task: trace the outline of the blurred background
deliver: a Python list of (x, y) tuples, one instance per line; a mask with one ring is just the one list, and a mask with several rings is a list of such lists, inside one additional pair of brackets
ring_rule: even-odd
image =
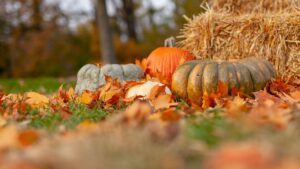
[(183, 15), (190, 17), (202, 11), (200, 7), (202, 0), (89, 0), (0, 0), (0, 77), (5, 78), (52, 77), (64, 77), (75, 76), (80, 67), (87, 63), (99, 62), (104, 63), (128, 63), (147, 56), (151, 50), (162, 45), (165, 38), (178, 35), (180, 30), (185, 22)]

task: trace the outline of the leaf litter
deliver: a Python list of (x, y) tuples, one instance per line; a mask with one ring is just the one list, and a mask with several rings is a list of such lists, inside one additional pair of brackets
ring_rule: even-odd
[[(151, 150), (167, 151), (159, 155), (153, 165), (158, 168), (164, 168), (165, 163), (171, 163), (165, 158), (170, 156), (172, 162), (179, 161), (178, 168), (185, 168), (189, 162), (189, 158), (206, 159), (202, 165), (211, 168), (218, 168), (222, 166), (230, 166), (234, 160), (243, 168), (252, 167), (252, 163), (259, 163), (258, 167), (272, 168), (278, 163), (275, 167), (293, 165), (300, 166), (294, 159), (300, 156), (300, 153), (289, 153), (281, 160), (274, 162), (279, 152), (284, 151), (277, 143), (278, 139), (273, 134), (297, 140), (300, 136), (293, 132), (299, 127), (300, 89), (297, 82), (284, 83), (280, 80), (274, 80), (262, 91), (255, 92), (252, 96), (247, 97), (237, 90), (234, 95), (229, 95), (228, 87), (219, 81), (218, 89), (215, 93), (204, 95), (202, 101), (202, 105), (197, 105), (180, 99), (166, 91), (164, 86), (159, 85), (152, 87), (148, 97), (137, 96), (126, 98), (126, 94), (130, 88), (145, 83), (146, 81), (133, 81), (122, 83), (110, 77), (106, 77), (107, 83), (94, 92), (85, 91), (80, 95), (76, 95), (73, 88), (65, 89), (61, 86), (55, 94), (48, 96), (40, 93), (30, 92), (22, 94), (7, 94), (3, 91), (0, 92), (0, 156), (7, 160), (0, 164), (8, 168), (24, 166), (39, 168), (46, 168), (48, 163), (58, 168), (71, 167), (71, 163), (61, 163), (74, 153), (83, 153), (74, 156), (73, 162), (82, 161), (85, 153), (92, 153), (91, 146), (98, 146), (94, 152), (94, 156), (115, 152), (122, 154), (127, 151), (140, 152), (141, 157), (152, 156), (157, 153)], [(228, 122), (238, 126), (230, 129), (231, 131), (248, 129), (252, 136), (249, 142), (222, 141), (223, 134), (230, 131), (225, 128), (220, 127)], [(199, 125), (194, 132), (206, 139), (219, 138), (220, 147), (211, 152), (209, 147), (203, 139), (195, 139), (191, 143), (184, 132), (189, 125)], [(36, 128), (29, 125), (34, 119), (49, 117), (58, 122), (53, 124), (58, 126), (57, 130), (53, 133), (41, 128)], [(102, 110), (108, 112), (106, 116), (97, 121), (89, 111), (98, 112)], [(59, 120), (75, 120), (75, 128), (71, 129), (59, 123)], [(96, 162), (90, 159), (78, 166), (86, 165), (94, 168), (98, 166)], [(210, 120), (204, 122), (198, 122), (198, 118), (204, 119), (222, 119), (216, 121), (216, 126), (208, 124)], [(76, 110), (81, 107), (87, 113), (88, 119), (82, 118)], [(52, 160), (48, 159), (49, 155), (44, 151), (56, 147), (56, 143), (62, 147), (55, 150), (51, 150)], [(266, 147), (271, 149), (272, 155), (261, 155)], [(140, 135), (145, 139), (147, 143), (139, 142), (134, 138)], [(109, 166), (121, 159), (117, 158), (104, 165)], [(265, 140), (253, 149), (247, 148), (255, 145), (261, 139)], [(140, 148), (149, 146), (153, 147), (141, 152)], [(108, 146), (114, 147), (125, 146), (118, 151)], [(163, 145), (167, 144), (176, 146), (171, 149)], [(67, 153), (65, 157), (59, 156), (58, 153)], [(131, 144), (137, 144), (139, 148), (132, 147)], [(86, 145), (79, 149), (78, 144)], [(115, 140), (124, 140), (124, 144)], [(216, 153), (212, 156), (208, 155), (212, 152)], [(264, 144), (269, 139), (269, 145)], [(64, 150), (63, 146), (70, 150)], [(102, 160), (108, 160), (103, 156)], [(94, 142), (89, 140), (100, 140)], [(223, 120), (228, 121), (223, 124)], [(131, 143), (132, 139), (136, 141)]]

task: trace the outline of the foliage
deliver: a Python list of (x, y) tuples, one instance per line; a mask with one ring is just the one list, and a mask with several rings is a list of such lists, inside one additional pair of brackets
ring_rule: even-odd
[(0, 79), (0, 90), (6, 91), (8, 93), (23, 93), (29, 91), (34, 91), (42, 93), (50, 94), (55, 92), (59, 87), (62, 84), (67, 87), (74, 86), (75, 82), (73, 79), (68, 79), (60, 78), (62, 79), (45, 77), (39, 77), (41, 78), (37, 78), (13, 79)]
[[(75, 27), (68, 24), (75, 20), (86, 19), (86, 13), (65, 11), (60, 8), (60, 1), (54, 2), (50, 2), (43, 0), (36, 1), (32, 0), (28, 1), (16, 0), (3, 0), (0, 4), (1, 9), (5, 9), (0, 14), (0, 76), (5, 77), (51, 76), (67, 76), (74, 75), (81, 66), (89, 62), (101, 62), (100, 57), (101, 49), (99, 49), (99, 35), (96, 22), (96, 17), (92, 15), (84, 22), (80, 22)], [(170, 11), (170, 15), (166, 15), (164, 12), (165, 7), (158, 9), (145, 4), (147, 2), (129, 1), (127, 3), (133, 3), (134, 8), (129, 9), (121, 4), (124, 2), (109, 4), (118, 12), (110, 16), (111, 26), (114, 36), (113, 40), (117, 56), (118, 63), (128, 63), (145, 57), (155, 48), (163, 44), (164, 39), (176, 35), (183, 20), (182, 16), (184, 13), (191, 17), (193, 12), (201, 11), (199, 6), (201, 2), (192, 0), (194, 1), (175, 1), (170, 3), (179, 4), (174, 11)], [(129, 16), (132, 20), (132, 11), (133, 9), (134, 17), (134, 24), (127, 20)], [(135, 28), (128, 33), (126, 27)], [(130, 16), (126, 14), (123, 10), (129, 10)], [(10, 5), (17, 7), (8, 10)], [(138, 11), (146, 11), (141, 14)]]
[[(233, 161), (246, 166), (253, 165), (243, 158), (256, 161), (260, 160), (268, 166), (275, 163), (273, 160), (285, 153), (285, 158), (277, 162), (281, 167), (291, 163), (297, 166), (292, 159), (299, 157), (297, 140), (300, 136), (297, 131), (299, 127), (299, 103), (300, 89), (298, 80), (286, 84), (281, 80), (275, 80), (268, 84), (265, 90), (254, 93), (254, 98), (223, 95), (224, 83), (217, 92), (212, 94), (206, 104), (201, 106), (180, 99), (167, 92), (164, 85), (152, 86), (149, 94), (145, 96), (136, 95), (126, 99), (126, 93), (131, 89), (146, 82), (143, 81), (132, 81), (122, 84), (116, 80), (106, 76), (107, 83), (94, 92), (86, 91), (79, 95), (75, 94), (73, 88), (66, 88), (60, 87), (56, 93), (47, 96), (36, 92), (25, 92), (24, 94), (0, 93), (0, 150), (10, 149), (10, 153), (15, 154), (18, 161), (12, 160), (0, 164), (21, 165), (36, 165), (36, 160), (41, 168), (49, 164), (48, 154), (52, 154), (55, 160), (50, 163), (54, 166), (60, 166), (59, 159), (64, 161), (64, 165), (68, 166), (66, 159), (58, 154), (72, 154), (81, 159), (78, 166), (93, 164), (100, 161), (85, 160), (85, 153), (93, 153), (97, 156), (107, 152), (115, 155), (103, 161), (110, 160), (109, 164), (121, 164), (119, 157), (127, 158), (121, 154), (142, 152), (138, 157), (150, 155), (159, 158), (151, 163), (160, 166), (161, 160), (172, 154), (177, 156), (169, 162), (172, 164), (176, 161), (186, 167), (204, 166), (217, 167), (231, 165)], [(272, 155), (261, 156), (261, 151), (265, 152), (266, 144)], [(26, 155), (28, 151), (35, 151), (40, 155), (33, 157)], [(1, 151), (1, 155), (9, 158), (5, 151)], [(19, 151), (25, 154), (21, 159), (18, 155)], [(251, 149), (244, 148), (243, 143), (247, 147), (255, 147)], [(137, 164), (144, 160), (136, 159)], [(235, 153), (240, 154), (242, 158), (238, 158)], [(271, 163), (264, 161), (270, 158)], [(137, 138), (142, 138), (148, 141), (143, 141)], [(65, 148), (72, 150), (65, 152)], [(211, 156), (211, 151), (216, 154)], [(46, 148), (48, 153), (44, 153)]]

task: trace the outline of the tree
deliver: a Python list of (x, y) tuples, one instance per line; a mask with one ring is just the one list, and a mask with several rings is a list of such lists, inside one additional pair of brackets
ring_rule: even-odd
[(42, 0), (32, 0), (31, 9), (32, 7), (31, 23), (32, 21), (32, 29), (36, 30), (40, 30), (41, 28), (41, 26), (43, 18), (41, 12)]
[(127, 30), (128, 36), (129, 38), (134, 40), (137, 41), (136, 27), (135, 14), (135, 10), (133, 0), (122, 0), (123, 4), (123, 18), (127, 26)]
[(107, 12), (106, 1), (107, 0), (96, 0), (96, 15), (98, 28), (100, 39), (100, 45), (101, 51), (102, 61), (106, 63), (115, 63), (116, 61), (116, 56), (113, 41), (113, 37), (111, 28), (109, 22), (109, 17)]

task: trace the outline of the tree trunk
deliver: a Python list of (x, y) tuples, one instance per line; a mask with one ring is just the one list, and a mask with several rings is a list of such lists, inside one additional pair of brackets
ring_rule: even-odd
[(32, 29), (35, 30), (41, 30), (42, 20), (43, 20), (42, 16), (41, 11), (42, 0), (32, 0), (32, 17), (31, 15)]
[(133, 0), (122, 0), (123, 4), (124, 18), (125, 23), (126, 21), (128, 35), (130, 39), (132, 39), (136, 41), (137, 39), (135, 20), (134, 5)]
[(100, 39), (100, 45), (102, 60), (104, 63), (108, 63), (108, 64), (112, 63), (116, 63), (116, 56), (113, 41), (113, 37), (111, 28), (109, 23), (109, 19), (106, 6), (106, 0), (96, 0), (96, 9), (97, 17), (96, 15), (98, 28)]

